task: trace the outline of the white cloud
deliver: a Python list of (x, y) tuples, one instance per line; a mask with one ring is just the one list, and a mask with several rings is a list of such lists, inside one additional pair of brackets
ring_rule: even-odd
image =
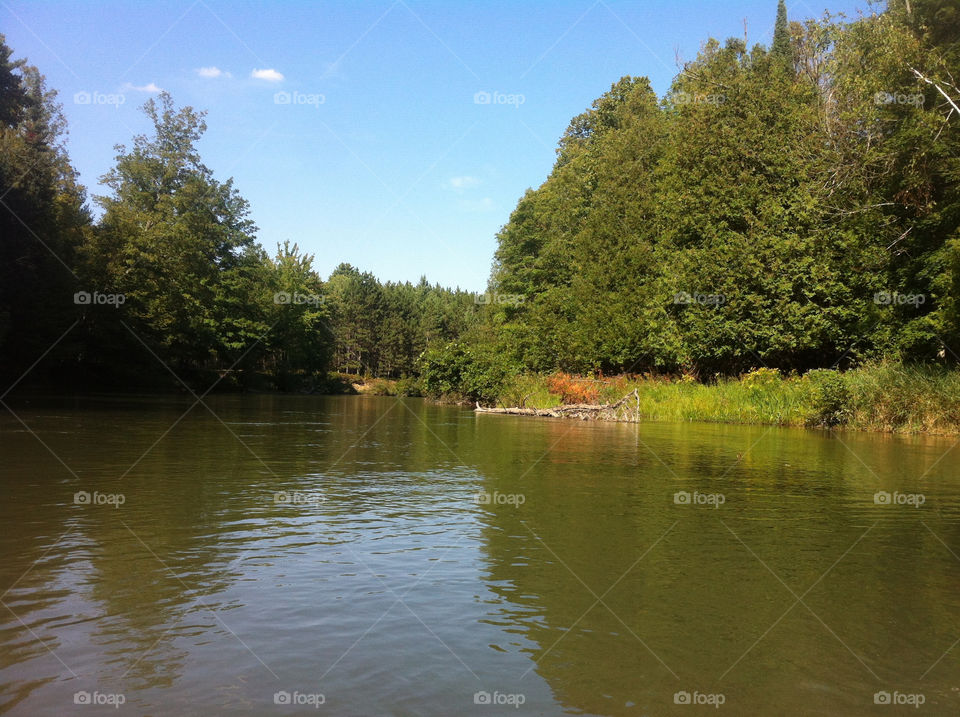
[(284, 80), (284, 75), (271, 68), (269, 69), (254, 69), (251, 73), (252, 78), (265, 80), (271, 82), (278, 82)]
[(159, 93), (165, 91), (159, 87), (155, 83), (151, 82), (142, 86), (138, 86), (128, 83), (125, 86), (124, 90), (131, 90), (149, 93)]
[(470, 176), (458, 176), (450, 178), (447, 182), (447, 187), (458, 192), (478, 186), (481, 182), (478, 178)]
[(225, 72), (214, 66), (207, 67), (202, 67), (197, 69), (196, 71), (199, 76), (205, 78), (231, 77), (230, 72)]

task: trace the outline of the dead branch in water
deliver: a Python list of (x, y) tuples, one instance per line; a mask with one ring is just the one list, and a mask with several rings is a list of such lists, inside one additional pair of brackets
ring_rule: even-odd
[[(636, 388), (618, 401), (611, 404), (574, 404), (546, 409), (515, 407), (500, 408), (496, 407), (482, 407), (477, 403), (474, 412), (510, 415), (525, 415), (541, 417), (562, 418), (575, 418), (583, 420), (639, 421), (639, 395)], [(635, 398), (636, 404), (636, 409), (632, 410), (625, 405), (631, 396)]]

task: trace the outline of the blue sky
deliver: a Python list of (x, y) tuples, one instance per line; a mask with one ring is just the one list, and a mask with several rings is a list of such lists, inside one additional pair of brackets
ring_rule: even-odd
[[(233, 176), (259, 228), (258, 240), (272, 253), (277, 242), (290, 238), (315, 256), (315, 268), (325, 277), (340, 262), (349, 262), (386, 280), (428, 280), (469, 290), (483, 290), (488, 278), (497, 232), (526, 188), (542, 184), (554, 161), (556, 142), (570, 120), (623, 75), (647, 75), (660, 96), (666, 91), (680, 61), (692, 59), (706, 37), (743, 36), (745, 18), (749, 42), (769, 44), (776, 0), (590, 0), (543, 2), (506, 1), (251, 2), (231, 0), (181, 0), (161, 2), (9, 2), (0, 2), (0, 28), (17, 57), (27, 57), (59, 92), (70, 127), (69, 153), (91, 195), (104, 192), (97, 180), (114, 162), (113, 146), (148, 128), (137, 107), (159, 89), (170, 91), (176, 103), (207, 110), (208, 132), (199, 146), (205, 162), (221, 180)], [(791, 20), (820, 15), (825, 10), (854, 14), (864, 0), (806, 0), (787, 4)]]

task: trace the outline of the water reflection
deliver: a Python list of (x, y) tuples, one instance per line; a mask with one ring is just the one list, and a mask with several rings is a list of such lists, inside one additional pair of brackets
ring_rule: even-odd
[[(957, 476), (920, 480), (950, 443), (899, 437), (817, 435), (805, 432), (704, 426), (642, 426), (635, 435), (626, 426), (574, 426), (545, 421), (523, 430), (529, 441), (520, 458), (494, 449), (479, 463), (489, 491), (523, 488), (523, 506), (491, 505), (483, 513), (490, 586), (504, 600), (493, 622), (536, 643), (529, 656), (564, 706), (594, 714), (683, 714), (688, 707), (673, 704), (675, 692), (719, 693), (742, 714), (795, 706), (798, 714), (874, 714), (873, 694), (880, 689), (924, 692), (928, 705), (956, 705), (957, 695), (949, 667), (934, 664), (960, 634), (960, 604), (956, 591), (960, 562), (942, 543), (957, 545)], [(877, 489), (927, 490), (927, 509), (885, 511), (872, 498)], [(727, 501), (718, 509), (673, 503), (677, 490), (723, 493)], [(485, 443), (495, 442), (500, 426), (491, 427)]]
[[(837, 434), (735, 426), (598, 424), (488, 416), (414, 400), (256, 396), (207, 398), (213, 414), (189, 399), (101, 398), (13, 405), (50, 451), (10, 415), (0, 419), (1, 502), (0, 581), (8, 607), (0, 620), (0, 710), (19, 714), (70, 713), (76, 690), (123, 693), (122, 714), (270, 713), (277, 690), (323, 693), (327, 712), (338, 714), (431, 714), (476, 711), (474, 693), (524, 696), (523, 714), (688, 714), (673, 701), (675, 692), (723, 693), (728, 711), (740, 714), (876, 714), (872, 695), (879, 690), (921, 691), (934, 714), (955, 710), (957, 654), (949, 649), (960, 636), (959, 479), (943, 439)], [(875, 504), (876, 491), (924, 494), (921, 507)], [(124, 495), (123, 506), (74, 504), (76, 491)], [(721, 507), (674, 502), (676, 493), (724, 496)], [(493, 706), (483, 713), (517, 714), (512, 705)]]

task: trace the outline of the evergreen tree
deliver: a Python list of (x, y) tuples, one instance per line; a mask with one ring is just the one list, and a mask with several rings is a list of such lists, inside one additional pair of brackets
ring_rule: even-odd
[(771, 53), (783, 63), (787, 63), (792, 62), (792, 51), (786, 5), (784, 0), (778, 0), (778, 2)]

